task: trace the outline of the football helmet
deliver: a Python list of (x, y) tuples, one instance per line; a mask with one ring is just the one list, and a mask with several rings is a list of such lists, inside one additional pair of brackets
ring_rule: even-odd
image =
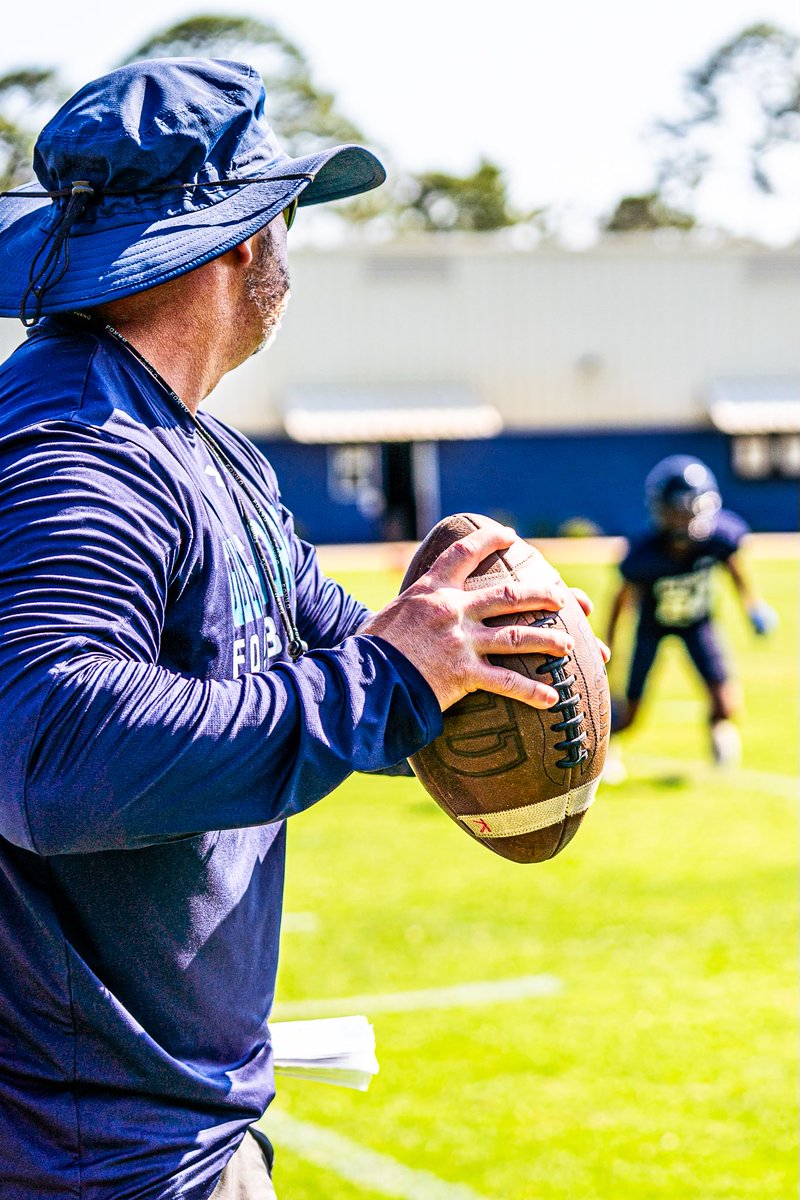
[(672, 455), (663, 459), (652, 468), (645, 481), (645, 500), (652, 519), (658, 528), (678, 538), (687, 538), (692, 541), (705, 541), (713, 534), (722, 503), (716, 478), (710, 469), (699, 459), (686, 455)]

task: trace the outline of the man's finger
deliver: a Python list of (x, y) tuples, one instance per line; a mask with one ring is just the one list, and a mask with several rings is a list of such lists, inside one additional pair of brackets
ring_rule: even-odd
[(513, 581), (472, 592), (464, 610), (474, 619), (482, 620), (511, 613), (532, 612), (543, 610), (557, 612), (566, 605), (567, 595), (566, 590), (554, 574), (553, 582), (525, 583)]
[(505, 549), (512, 545), (516, 537), (515, 531), (492, 521), (492, 524), (483, 526), (454, 542), (440, 554), (427, 573), (427, 578), (437, 586), (450, 586), (463, 589), (466, 581), (484, 559), (494, 552)]
[(476, 651), (483, 656), (490, 655), (500, 655), (538, 653), (560, 657), (571, 652), (574, 648), (574, 637), (568, 633), (555, 627), (518, 624), (499, 626), (486, 626), (480, 625), (473, 635), (473, 644)]
[(474, 672), (481, 689), (513, 699), (538, 709), (545, 710), (551, 708), (559, 699), (559, 693), (547, 683), (533, 680), (514, 671), (487, 663), (484, 667), (480, 667)]

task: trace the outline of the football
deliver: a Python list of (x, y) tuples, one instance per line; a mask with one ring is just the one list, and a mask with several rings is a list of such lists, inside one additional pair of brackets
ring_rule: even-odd
[[(551, 859), (573, 838), (595, 796), (603, 768), (610, 730), (610, 698), (605, 666), (593, 632), (572, 591), (560, 612), (523, 612), (490, 619), (487, 624), (558, 624), (575, 638), (573, 653), (557, 658), (538, 653), (492, 657), (490, 661), (552, 684), (561, 699), (549, 710), (539, 710), (515, 700), (480, 690), (465, 697), (444, 712), (442, 735), (410, 759), (414, 773), (437, 804), (472, 837), (503, 857), (523, 864)], [(536, 549), (519, 537), (509, 548), (486, 558), (465, 583), (468, 590), (534, 577), (545, 584), (561, 577)], [(422, 542), (407, 569), (400, 591), (424, 574), (447, 546), (489, 521), (478, 514), (461, 513), (441, 520)]]

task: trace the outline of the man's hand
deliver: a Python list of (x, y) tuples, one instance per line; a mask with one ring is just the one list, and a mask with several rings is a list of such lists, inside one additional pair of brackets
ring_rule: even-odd
[(427, 680), (444, 711), (468, 693), (481, 689), (515, 699), (540, 709), (550, 708), (559, 698), (555, 688), (490, 663), (486, 656), (535, 652), (560, 656), (573, 650), (574, 638), (560, 630), (519, 625), (486, 626), (484, 619), (510, 613), (537, 610), (559, 611), (566, 602), (566, 587), (552, 568), (535, 583), (510, 583), (468, 591), (463, 590), (468, 577), (489, 554), (508, 548), (516, 537), (514, 531), (495, 523), (478, 529), (447, 547), (427, 572), (386, 607), (368, 619), (360, 633), (382, 637), (405, 655)]
[(765, 636), (773, 632), (777, 629), (779, 622), (778, 613), (762, 600), (752, 604), (748, 609), (747, 613), (754, 632), (760, 636)]

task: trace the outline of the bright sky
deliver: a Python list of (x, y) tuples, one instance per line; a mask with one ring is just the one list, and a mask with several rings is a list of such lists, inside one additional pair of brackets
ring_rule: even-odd
[[(394, 163), (411, 170), (438, 168), (456, 173), (471, 171), (484, 154), (505, 168), (513, 201), (522, 208), (556, 204), (571, 217), (579, 241), (582, 218), (609, 209), (621, 194), (642, 190), (651, 183), (653, 155), (643, 136), (653, 119), (677, 112), (683, 74), (747, 25), (768, 20), (800, 34), (799, 0), (674, 0), (658, 7), (635, 0), (500, 0), (478, 4), (471, 0), (405, 0), (387, 5), (377, 0), (216, 0), (206, 5), (188, 0), (136, 0), (121, 4), (82, 0), (37, 0), (37, 4), (12, 3), (3, 7), (0, 71), (31, 65), (58, 65), (68, 83), (77, 86), (112, 67), (149, 34), (185, 17), (206, 12), (252, 15), (273, 22), (306, 53), (316, 83), (335, 92), (339, 106)], [(774, 242), (800, 235), (796, 195), (774, 205), (767, 219)], [(746, 230), (752, 214), (731, 204), (728, 220)]]

